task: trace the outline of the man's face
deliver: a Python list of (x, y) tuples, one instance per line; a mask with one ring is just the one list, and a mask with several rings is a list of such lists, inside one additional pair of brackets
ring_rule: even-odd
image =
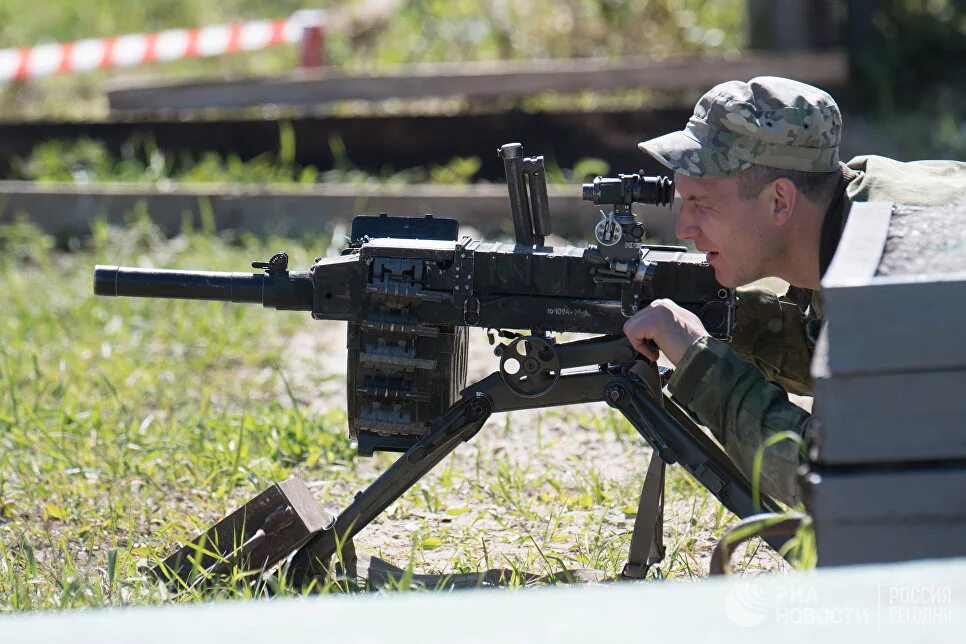
[(756, 199), (742, 199), (738, 193), (738, 179), (735, 175), (719, 178), (697, 178), (675, 173), (675, 188), (683, 200), (675, 234), (682, 240), (691, 240), (699, 251), (705, 252), (718, 282), (727, 287), (738, 287), (769, 275), (776, 252), (780, 253), (774, 229), (767, 214), (765, 192)]

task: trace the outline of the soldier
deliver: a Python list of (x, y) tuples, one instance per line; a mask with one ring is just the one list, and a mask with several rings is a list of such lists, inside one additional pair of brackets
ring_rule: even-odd
[[(757, 77), (748, 82), (731, 81), (716, 86), (701, 98), (684, 130), (639, 143), (639, 147), (675, 172), (675, 187), (683, 200), (675, 234), (703, 251), (722, 286), (739, 287), (765, 277), (779, 277), (792, 285), (782, 298), (757, 286), (739, 289), (738, 321), (731, 345), (712, 339), (696, 316), (669, 300), (658, 300), (626, 321), (624, 332), (641, 353), (655, 360), (658, 354), (644, 343), (651, 339), (677, 368), (668, 386), (672, 394), (712, 431), (731, 457), (750, 478), (755, 452), (769, 436), (788, 430), (807, 439), (814, 421), (809, 413), (789, 401), (785, 391), (811, 396), (810, 360), (823, 318), (820, 281), (831, 261), (853, 202), (876, 200), (915, 205), (941, 205), (966, 195), (966, 163), (951, 161), (900, 162), (877, 156), (860, 156), (844, 164), (838, 159), (842, 122), (838, 106), (826, 92), (796, 81), (775, 77)], [(804, 460), (800, 444), (784, 439), (764, 450), (761, 481), (763, 491), (790, 505), (802, 501), (797, 471)]]

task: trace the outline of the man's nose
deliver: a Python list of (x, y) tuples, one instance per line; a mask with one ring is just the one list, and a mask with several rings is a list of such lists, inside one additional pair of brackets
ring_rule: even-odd
[(695, 223), (692, 216), (692, 205), (687, 201), (683, 201), (678, 215), (675, 234), (681, 240), (691, 240), (696, 238), (700, 235), (700, 230)]

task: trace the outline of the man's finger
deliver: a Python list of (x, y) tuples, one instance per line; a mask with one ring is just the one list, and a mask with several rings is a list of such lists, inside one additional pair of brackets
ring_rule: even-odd
[(630, 340), (633, 347), (640, 353), (653, 362), (657, 361), (659, 356), (659, 350), (656, 344), (652, 339), (633, 337)]

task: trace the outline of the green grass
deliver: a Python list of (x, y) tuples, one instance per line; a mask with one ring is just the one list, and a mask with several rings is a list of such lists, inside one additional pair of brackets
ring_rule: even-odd
[[(240, 270), (282, 242), (263, 244), (245, 239), (229, 243), (195, 235), (189, 239), (163, 240), (143, 221), (125, 232), (101, 228), (84, 249), (75, 253), (51, 252), (51, 241), (25, 225), (2, 228), (0, 348), (0, 512), (4, 549), (0, 562), (0, 606), (19, 609), (146, 601), (154, 593), (149, 583), (132, 581), (150, 549), (169, 547), (271, 481), (287, 477), (295, 465), (344, 464), (353, 460), (340, 411), (306, 417), (280, 395), (285, 367), (279, 359), (284, 338), (305, 324), (305, 316), (223, 304), (95, 298), (91, 294), (91, 269), (96, 261)], [(306, 263), (315, 251), (284, 243), (296, 262)], [(117, 553), (109, 569), (109, 553)]]
[[(150, 580), (142, 571), (273, 482), (292, 476), (302, 476), (318, 499), (342, 508), (393, 460), (391, 455), (357, 458), (346, 435), (341, 377), (324, 368), (344, 348), (344, 335), (302, 313), (285, 313), (250, 305), (93, 297), (90, 276), (95, 263), (244, 271), (252, 260), (285, 248), (296, 267), (326, 250), (327, 238), (298, 241), (190, 233), (168, 241), (143, 217), (122, 230), (99, 226), (70, 253), (56, 249), (54, 241), (26, 223), (0, 226), (0, 461), (0, 611), (143, 604), (302, 592), (277, 581), (252, 587), (237, 577), (210, 590), (173, 594)], [(573, 568), (596, 568), (614, 576), (623, 564), (649, 450), (630, 427), (609, 409), (579, 407), (497, 417), (357, 537), (357, 546), (413, 572), (450, 574), (502, 568), (548, 576)], [(659, 575), (673, 580), (705, 576), (710, 548), (733, 518), (679, 468), (671, 468), (667, 493), (668, 556)], [(738, 569), (774, 569), (777, 558), (754, 545), (736, 557)], [(398, 588), (419, 586), (406, 577), (393, 585)]]

